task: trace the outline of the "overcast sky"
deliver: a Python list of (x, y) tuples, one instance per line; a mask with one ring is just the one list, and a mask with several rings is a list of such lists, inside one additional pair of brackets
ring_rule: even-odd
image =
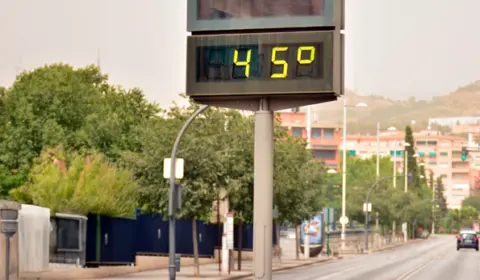
[[(148, 98), (159, 102), (166, 107), (185, 90), (186, 1), (182, 0), (0, 0), (0, 85), (9, 86), (18, 71), (56, 62), (65, 62), (78, 67), (97, 62), (98, 50), (102, 69), (110, 76), (111, 82), (129, 87), (141, 87)], [(480, 78), (480, 0), (346, 0), (347, 28), (346, 86), (360, 93), (381, 95), (396, 99), (404, 99), (413, 95), (420, 99), (425, 99), (435, 95), (441, 95)]]

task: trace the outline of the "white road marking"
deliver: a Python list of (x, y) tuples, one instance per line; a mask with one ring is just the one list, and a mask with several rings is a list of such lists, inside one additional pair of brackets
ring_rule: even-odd
[(433, 260), (428, 261), (430, 262), (425, 263), (422, 265), (400, 276), (397, 280), (407, 280), (414, 276), (415, 275), (430, 264), (431, 262), (432, 264)]
[(365, 267), (367, 265), (365, 264), (361, 264), (363, 265), (359, 265), (345, 269), (341, 270), (342, 271), (337, 272), (324, 276), (314, 279), (316, 280), (320, 280), (329, 279), (341, 274), (345, 273), (345, 272), (357, 269), (361, 267)]

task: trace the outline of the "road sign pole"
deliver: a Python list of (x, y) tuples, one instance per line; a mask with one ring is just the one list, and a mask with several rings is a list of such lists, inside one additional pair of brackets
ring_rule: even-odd
[(272, 248), (273, 198), (273, 155), (274, 151), (273, 136), (274, 125), (273, 120), (273, 112), (269, 109), (268, 99), (261, 99), (259, 109), (255, 114), (255, 133), (254, 156), (254, 231), (253, 241), (254, 243), (253, 249), (254, 255), (254, 279), (272, 280)]
[(327, 256), (330, 256), (330, 221), (330, 211), (333, 209), (327, 208), (327, 245), (327, 250), (326, 252)]

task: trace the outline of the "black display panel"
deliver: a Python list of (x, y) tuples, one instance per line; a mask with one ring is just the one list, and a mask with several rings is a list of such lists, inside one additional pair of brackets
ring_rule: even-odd
[(262, 95), (334, 92), (334, 50), (341, 51), (341, 46), (334, 47), (334, 31), (310, 31), (312, 32), (247, 34), (224, 35), (192, 36), (188, 37), (187, 58), (187, 96), (238, 95)]
[(333, 27), (343, 29), (344, 23), (344, 0), (187, 0), (187, 31), (192, 32), (202, 32), (234, 30), (271, 29), (300, 28), (329, 28)]
[(323, 43), (312, 43), (290, 44), (238, 45), (206, 46), (197, 47), (197, 82), (236, 82), (242, 80), (258, 80), (285, 79), (289, 80), (298, 79), (323, 78)]

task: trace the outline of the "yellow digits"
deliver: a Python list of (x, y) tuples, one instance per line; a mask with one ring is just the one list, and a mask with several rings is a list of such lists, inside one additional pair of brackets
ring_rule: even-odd
[[(315, 47), (313, 46), (300, 46), (298, 49), (297, 55), (297, 59), (298, 63), (302, 65), (311, 64), (315, 59)], [(310, 55), (309, 59), (302, 59), (302, 55), (303, 51), (310, 51)]]
[(248, 78), (250, 74), (250, 65), (252, 53), (252, 51), (251, 49), (247, 51), (245, 61), (238, 61), (239, 57), (239, 53), (238, 49), (235, 49), (234, 52), (234, 56), (233, 61), (236, 67), (245, 67), (245, 77), (247, 77)]
[(288, 69), (288, 62), (285, 60), (283, 60), (277, 59), (277, 52), (286, 52), (288, 49), (288, 47), (274, 47), (272, 51), (272, 56), (271, 61), (274, 65), (283, 67), (283, 69), (281, 73), (273, 73), (271, 74), (271, 78), (285, 78), (287, 77)]

